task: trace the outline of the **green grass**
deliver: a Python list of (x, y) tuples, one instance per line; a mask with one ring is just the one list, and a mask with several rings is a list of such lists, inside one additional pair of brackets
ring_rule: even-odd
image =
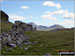
[(8, 22), (0, 22), (0, 27), (1, 25), (0, 30), (1, 30), (0, 34), (3, 32), (7, 32), (11, 30), (13, 24)]
[[(1, 54), (6, 55), (43, 55), (47, 53), (51, 54), (52, 55), (58, 55), (58, 51), (62, 50), (62, 51), (66, 50), (70, 51), (74, 51), (74, 31), (72, 28), (71, 30), (67, 30), (53, 31), (37, 31), (29, 32), (25, 32), (25, 36), (26, 35), (30, 37), (30, 42), (34, 42), (32, 43), (36, 42), (38, 43), (28, 45), (24, 45), (23, 48), (18, 47), (14, 48), (11, 49), (13, 50), (8, 51), (10, 50), (6, 50), (10, 48), (10, 47), (5, 46), (7, 47), (1, 47), (4, 49), (1, 50)], [(10, 31), (13, 24), (11, 23), (2, 22), (0, 24), (1, 28), (1, 32), (0, 35), (2, 32), (6, 32)], [(29, 47), (27, 46), (31, 46), (29, 49), (25, 50), (24, 49), (25, 47)]]
[[(32, 42), (33, 41), (36, 40), (34, 41), (38, 41), (38, 44), (40, 45), (36, 47), (40, 47), (39, 46), (42, 45), (42, 49), (41, 46), (40, 48), (38, 48), (38, 50), (41, 49), (44, 51), (40, 51), (42, 52), (39, 54), (43, 54), (45, 51), (45, 53), (49, 52), (51, 54), (55, 54), (59, 53), (55, 51), (58, 50), (65, 50), (74, 51), (74, 31), (72, 30), (62, 30), (64, 31), (60, 30), (62, 31), (42, 31), (32, 32), (32, 34), (26, 34), (30, 36)], [(47, 49), (45, 50), (43, 49)]]
[(33, 42), (38, 42), (36, 44), (32, 44), (28, 45), (27, 46), (31, 46), (29, 49), (25, 50), (24, 49), (25, 46), (26, 48), (26, 45), (24, 46), (23, 47), (24, 48), (21, 48), (17, 47), (12, 49), (14, 51), (9, 51), (5, 50), (8, 48), (3, 48), (2, 53), (2, 54), (7, 55), (5, 54), (11, 55), (9, 54), (14, 55), (43, 55), (47, 53), (51, 54), (52, 55), (58, 55), (58, 51), (60, 50), (65, 51), (63, 50), (74, 51), (74, 31), (72, 28), (71, 30), (67, 30), (53, 31), (38, 31), (28, 32), (24, 33), (30, 37), (30, 41)]

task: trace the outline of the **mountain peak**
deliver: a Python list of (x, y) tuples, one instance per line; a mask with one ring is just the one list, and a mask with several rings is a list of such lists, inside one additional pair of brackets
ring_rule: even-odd
[(36, 24), (32, 22), (28, 23), (31, 24), (33, 27), (34, 29), (36, 27), (37, 30), (43, 30), (45, 31), (48, 30), (46, 31), (58, 29), (63, 29), (64, 27), (60, 25), (56, 24), (53, 25), (49, 27), (48, 26), (36, 25)]
[(53, 24), (55, 25), (50, 26), (50, 28), (57, 27), (64, 27), (62, 26), (57, 24)]

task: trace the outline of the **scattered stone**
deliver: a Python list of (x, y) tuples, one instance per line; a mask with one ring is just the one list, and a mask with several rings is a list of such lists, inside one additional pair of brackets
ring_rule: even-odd
[(48, 53), (47, 53), (43, 56), (52, 56)]
[[(6, 46), (6, 45), (10, 47), (16, 47), (18, 44), (18, 46), (22, 46), (24, 44), (30, 44), (29, 39), (29, 37), (24, 34), (26, 31), (32, 31), (32, 26), (28, 24), (24, 23), (20, 21), (15, 21), (14, 25), (13, 25), (11, 30), (7, 33), (4, 32), (4, 34), (3, 32), (1, 36), (0, 34), (0, 41), (2, 46)], [(27, 49), (26, 47), (25, 49)]]
[(29, 48), (25, 47), (24, 50), (27, 50)]
[(16, 44), (11, 44), (13, 43), (9, 44), (11, 47), (16, 47)]

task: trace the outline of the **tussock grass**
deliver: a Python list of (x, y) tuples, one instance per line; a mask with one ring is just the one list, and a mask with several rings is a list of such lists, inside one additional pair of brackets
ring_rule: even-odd
[[(57, 51), (59, 50), (59, 51), (74, 51), (74, 30), (72, 29), (71, 30), (60, 30), (60, 31), (35, 31), (35, 32), (32, 32), (32, 34), (26, 34), (30, 36), (30, 39), (31, 41), (38, 41), (38, 44), (39, 46), (36, 47), (39, 47), (38, 50), (40, 50), (40, 54), (44, 54), (44, 53), (50, 53), (50, 54), (58, 54), (58, 52)], [(39, 47), (41, 45), (42, 47)], [(40, 50), (41, 48), (42, 50)], [(37, 48), (36, 48), (37, 49)]]
[[(58, 55), (59, 54), (58, 51), (74, 51), (74, 30), (72, 29), (70, 30), (66, 30), (52, 31), (37, 31), (29, 32), (25, 32), (25, 35), (28, 35), (30, 38), (30, 42), (32, 42), (32, 44), (26, 46), (26, 45), (22, 47), (24, 48), (17, 47), (15, 48), (11, 48), (13, 49), (9, 51), (5, 50), (11, 47), (3, 47), (3, 51), (2, 49), (1, 54), (6, 55), (46, 55), (44, 54), (48, 53), (52, 55)], [(8, 24), (2, 23), (2, 26), (3, 24), (1, 31), (2, 29), (2, 33), (3, 31), (8, 32), (11, 28), (12, 24)], [(32, 46), (26, 50), (24, 50), (25, 47), (29, 47), (27, 46)]]
[(11, 30), (13, 24), (9, 22), (0, 22), (0, 34), (3, 32), (7, 32)]

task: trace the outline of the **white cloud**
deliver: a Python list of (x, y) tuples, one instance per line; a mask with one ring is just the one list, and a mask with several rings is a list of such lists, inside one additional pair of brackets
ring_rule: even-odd
[(57, 20), (56, 17), (53, 16), (56, 15), (63, 14), (64, 12), (64, 10), (57, 10), (59, 11), (49, 12), (50, 11), (44, 12), (47, 14), (42, 15), (42, 18), (45, 19), (49, 19), (55, 21)]
[(44, 19), (48, 19), (51, 20), (56, 21), (56, 18), (51, 15), (47, 14), (40, 16)]
[(22, 9), (29, 9), (31, 7), (25, 6), (21, 6)]
[(57, 15), (65, 13), (64, 12), (64, 10), (57, 10), (59, 11), (49, 12), (50, 11), (44, 12), (50, 15)]
[(74, 19), (75, 14), (74, 13), (70, 13), (66, 10), (63, 15), (64, 18), (70, 19)]
[(20, 21), (27, 19), (25, 17), (16, 15), (17, 14), (9, 14), (9, 19), (14, 21), (18, 20), (22, 20)]
[(40, 22), (36, 21), (35, 22), (36, 25), (41, 25)]
[(64, 12), (64, 10), (59, 10), (51, 13), (54, 15), (57, 15), (65, 13)]
[(62, 17), (69, 19), (74, 19), (75, 14), (70, 12), (67, 11), (69, 10), (59, 10), (51, 13), (53, 13), (53, 15), (58, 15), (62, 14)]
[(56, 4), (50, 1), (46, 1), (42, 4), (44, 5), (52, 7), (56, 7), (57, 9), (61, 8), (61, 5), (58, 3)]
[(74, 20), (71, 20), (67, 19), (62, 22), (59, 22), (59, 24), (65, 26), (69, 28), (74, 27)]
[(58, 4), (56, 4), (56, 6), (58, 9), (62, 7), (61, 6), (58, 2)]
[(44, 13), (47, 13), (41, 17), (45, 19), (47, 19), (45, 18), (51, 19), (49, 18), (56, 19), (52, 16), (57, 15), (62, 15), (62, 17), (69, 19), (74, 19), (75, 14), (73, 13), (68, 12), (68, 10), (62, 10), (62, 9), (57, 11), (51, 12), (48, 11)]

